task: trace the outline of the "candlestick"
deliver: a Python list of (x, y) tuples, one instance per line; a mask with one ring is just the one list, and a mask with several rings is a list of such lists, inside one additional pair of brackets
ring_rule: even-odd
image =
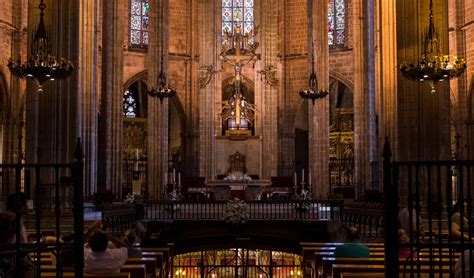
[(295, 171), (294, 176), (294, 185), (297, 185), (297, 174)]
[(178, 185), (181, 186), (181, 174), (182, 173), (178, 172)]
[(176, 184), (176, 171), (173, 167), (173, 184)]
[(308, 186), (311, 186), (312, 185), (311, 180), (311, 172), (312, 171), (308, 170)]
[(304, 168), (302, 170), (302, 181), (304, 184), (305, 179)]

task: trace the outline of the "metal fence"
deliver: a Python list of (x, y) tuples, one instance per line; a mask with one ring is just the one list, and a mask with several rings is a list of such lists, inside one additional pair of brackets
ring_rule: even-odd
[(238, 202), (232, 201), (228, 202), (224, 201), (205, 201), (197, 202), (164, 200), (164, 201), (148, 202), (145, 206), (145, 218), (157, 220), (218, 220), (237, 221), (238, 219), (251, 220), (317, 220), (321, 219), (340, 220), (340, 215), (342, 204), (342, 200), (292, 200), (270, 201), (242, 201)]
[[(74, 267), (75, 277), (83, 277), (83, 234), (84, 228), (83, 195), (83, 157), (79, 139), (75, 153), (75, 162), (64, 164), (0, 164), (1, 171), (11, 173), (11, 179), (3, 182), (4, 192), (10, 193), (15, 201), (13, 212), (15, 221), (15, 239), (13, 243), (6, 238), (0, 248), (0, 256), (4, 273), (0, 273), (0, 277), (23, 277), (26, 270), (29, 266), (35, 278), (41, 277), (41, 253), (53, 251), (57, 254), (66, 249), (73, 249), (75, 254)], [(33, 198), (34, 226), (34, 239), (27, 242), (22, 241), (22, 233), (26, 217), (25, 208), (18, 206), (29, 197)], [(65, 230), (62, 226), (61, 217), (66, 214), (71, 217), (71, 212), (73, 217), (74, 244), (62, 243), (59, 239)], [(61, 175), (66, 175), (72, 177), (72, 208), (65, 209), (62, 197)], [(45, 216), (52, 217), (54, 221), (53, 229), (57, 239), (52, 243), (45, 243), (43, 236)], [(57, 277), (62, 277), (62, 260), (57, 260)], [(52, 189), (50, 200), (44, 199), (44, 187), (48, 187), (48, 192)], [(2, 220), (7, 219), (7, 213), (5, 215)]]
[[(390, 149), (386, 141), (384, 152), (385, 238), (386, 277), (399, 277), (399, 273), (408, 273), (419, 278), (424, 273), (429, 273), (430, 277), (440, 277), (457, 273), (464, 273), (472, 263), (472, 251), (474, 247), (472, 240), (474, 234), (472, 218), (473, 185), (474, 161), (420, 161), (410, 162), (390, 161)], [(425, 260), (417, 254), (422, 253), (429, 253), (429, 259)], [(404, 248), (410, 256), (403, 258), (400, 254)], [(455, 277), (473, 277), (474, 272)], [(405, 231), (401, 231), (397, 229), (402, 227)]]

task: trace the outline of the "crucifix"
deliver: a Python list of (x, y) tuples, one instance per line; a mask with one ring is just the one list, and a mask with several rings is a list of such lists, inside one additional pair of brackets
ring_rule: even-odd
[(241, 34), (241, 27), (237, 25), (234, 32), (229, 32), (229, 30), (225, 30), (224, 35), (224, 40), (220, 54), (220, 58), (226, 63), (230, 65), (234, 68), (234, 83), (235, 89), (234, 94), (229, 101), (224, 101), (224, 105), (222, 115), (224, 121), (231, 117), (235, 117), (235, 121), (238, 128), (241, 124), (242, 115), (245, 115), (245, 119), (249, 121), (253, 121), (254, 111), (254, 105), (247, 102), (242, 94), (241, 84), (242, 80), (242, 68), (251, 62), (255, 63), (257, 59), (257, 55), (255, 51), (258, 46), (258, 43), (252, 43), (252, 31), (250, 31), (246, 34)]

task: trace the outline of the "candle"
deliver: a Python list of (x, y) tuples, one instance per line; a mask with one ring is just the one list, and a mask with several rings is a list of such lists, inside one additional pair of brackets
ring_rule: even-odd
[(139, 158), (139, 152), (138, 148), (135, 148), (135, 159), (138, 160)]
[(302, 170), (302, 183), (304, 183), (305, 179), (304, 168)]
[(176, 171), (173, 167), (173, 174), (172, 179), (173, 183), (176, 183)]
[(181, 174), (179, 171), (178, 176), (178, 185), (181, 185)]
[(297, 174), (295, 171), (294, 176), (294, 185), (297, 185)]
[(311, 180), (311, 171), (308, 171), (308, 185), (312, 185)]

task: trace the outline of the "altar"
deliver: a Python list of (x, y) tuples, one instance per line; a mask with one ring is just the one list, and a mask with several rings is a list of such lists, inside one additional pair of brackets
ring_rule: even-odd
[(247, 182), (241, 182), (235, 181), (235, 182), (220, 180), (209, 180), (206, 182), (206, 186), (212, 188), (221, 186), (228, 186), (232, 191), (237, 190), (244, 190), (248, 187), (261, 187), (262, 189), (271, 185), (271, 181), (269, 180), (254, 180)]

